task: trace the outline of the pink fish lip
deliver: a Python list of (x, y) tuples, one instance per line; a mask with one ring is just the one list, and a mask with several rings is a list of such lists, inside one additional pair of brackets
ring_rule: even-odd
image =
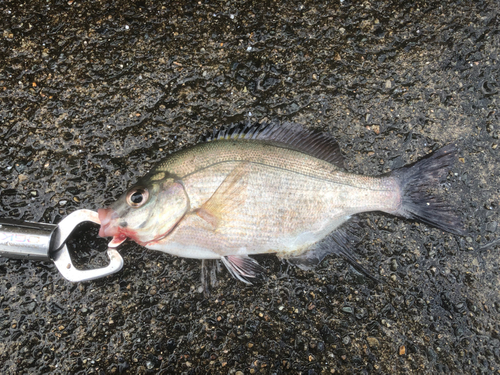
[(99, 232), (99, 237), (116, 237), (119, 233), (119, 229), (117, 225), (112, 225), (113, 221), (117, 216), (116, 212), (110, 208), (105, 209), (98, 209), (98, 214), (101, 225)]
[(113, 248), (117, 247), (129, 238), (134, 239), (134, 241), (137, 236), (137, 232), (128, 228), (124, 228), (118, 225), (118, 213), (111, 208), (104, 209), (99, 209), (98, 214), (101, 225), (99, 232), (99, 237), (113, 237), (111, 241), (108, 243), (108, 247)]

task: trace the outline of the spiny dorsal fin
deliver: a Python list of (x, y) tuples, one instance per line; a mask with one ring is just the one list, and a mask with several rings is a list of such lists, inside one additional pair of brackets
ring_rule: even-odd
[(337, 142), (329, 134), (310, 131), (303, 129), (301, 125), (289, 122), (283, 123), (239, 124), (222, 129), (218, 131), (214, 130), (213, 134), (205, 139), (205, 141), (228, 140), (255, 140), (266, 141), (280, 144), (294, 149), (331, 163), (341, 168), (344, 168), (344, 160)]

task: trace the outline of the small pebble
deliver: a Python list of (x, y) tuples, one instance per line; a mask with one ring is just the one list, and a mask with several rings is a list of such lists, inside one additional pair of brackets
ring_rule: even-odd
[(20, 183), (21, 181), (21, 183), (26, 181), (30, 178), (28, 176), (23, 174), (19, 174), (18, 177)]
[(492, 221), (492, 222), (487, 223), (485, 229), (489, 232), (495, 232), (497, 230), (498, 224), (496, 221)]
[(377, 338), (368, 336), (367, 339), (368, 345), (372, 348), (378, 348), (379, 346), (379, 342)]
[(392, 271), (396, 271), (398, 268), (398, 264), (396, 260), (397, 259), (392, 259), (391, 262), (390, 268)]

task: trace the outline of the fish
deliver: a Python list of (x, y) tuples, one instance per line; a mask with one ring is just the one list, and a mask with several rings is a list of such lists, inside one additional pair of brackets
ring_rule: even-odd
[(112, 237), (109, 247), (116, 247), (129, 239), (149, 249), (161, 251), (175, 256), (205, 260), (220, 259), (231, 275), (242, 282), (251, 283), (262, 276), (265, 270), (252, 255), (273, 254), (303, 269), (315, 268), (329, 253), (342, 256), (361, 273), (373, 279), (370, 272), (357, 261), (352, 240), (358, 232), (356, 215), (365, 212), (379, 211), (411, 220), (417, 220), (456, 235), (464, 235), (464, 226), (456, 210), (439, 191), (439, 185), (454, 164), (458, 150), (455, 144), (446, 145), (420, 161), (379, 176), (367, 176), (350, 173), (344, 169), (344, 161), (339, 145), (330, 134), (310, 131), (295, 123), (241, 124), (217, 131), (200, 143), (173, 153), (160, 162), (128, 189), (111, 207), (98, 209), (100, 224), (99, 237)]

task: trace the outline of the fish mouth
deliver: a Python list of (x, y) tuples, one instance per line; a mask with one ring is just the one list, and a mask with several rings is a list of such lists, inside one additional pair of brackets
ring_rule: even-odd
[(114, 237), (119, 235), (119, 230), (118, 226), (112, 224), (114, 220), (118, 217), (117, 213), (111, 208), (107, 208), (105, 209), (98, 209), (98, 214), (101, 225), (99, 232), (99, 237)]
[(101, 225), (98, 235), (100, 237), (113, 237), (111, 241), (108, 243), (108, 247), (113, 248), (117, 247), (124, 242), (128, 238), (134, 238), (138, 235), (136, 232), (129, 229), (120, 227), (117, 223), (118, 216), (117, 212), (110, 208), (104, 209), (98, 209), (98, 214)]
[(108, 247), (114, 248), (117, 247), (129, 238), (133, 240), (140, 245), (145, 246), (159, 241), (168, 236), (175, 228), (177, 224), (164, 233), (151, 240), (146, 241), (139, 239), (138, 233), (136, 231), (129, 228), (122, 228), (118, 223), (119, 216), (117, 212), (111, 208), (98, 209), (98, 215), (101, 225), (98, 235), (100, 237), (113, 237), (111, 241), (109, 242)]

